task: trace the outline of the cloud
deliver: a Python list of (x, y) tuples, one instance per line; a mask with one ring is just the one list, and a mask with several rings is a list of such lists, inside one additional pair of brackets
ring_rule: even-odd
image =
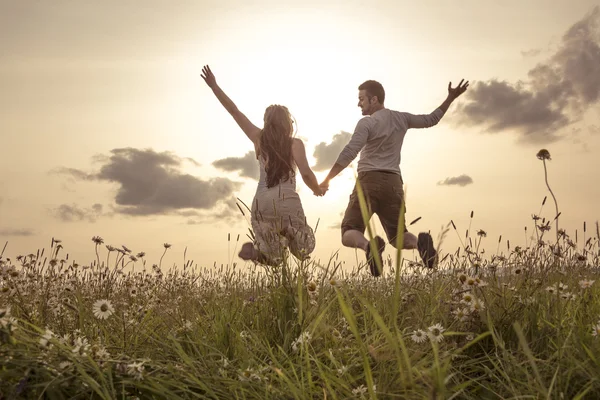
[(58, 167), (51, 170), (50, 173), (60, 175), (66, 175), (77, 180), (94, 180), (96, 175), (87, 173), (79, 169), (73, 168), (62, 167)]
[(438, 182), (438, 185), (445, 185), (449, 186), (454, 185), (463, 187), (465, 186), (473, 183), (473, 179), (469, 176), (465, 174), (455, 177), (449, 177), (444, 180), (445, 181)]
[(36, 235), (34, 231), (30, 229), (19, 228), (15, 229), (8, 228), (6, 229), (1, 229), (0, 232), (0, 236), (31, 236)]
[(334, 164), (342, 150), (350, 140), (352, 135), (351, 133), (343, 131), (334, 135), (330, 144), (323, 142), (319, 143), (315, 148), (313, 155), (316, 160), (316, 164), (311, 168), (315, 171), (324, 171), (330, 169)]
[[(98, 173), (88, 173), (70, 168), (59, 168), (54, 171), (80, 179), (108, 182), (118, 184), (114, 200), (115, 204), (114, 209), (117, 213), (134, 216), (161, 215), (169, 214), (186, 209), (195, 209), (208, 210), (227, 200), (231, 201), (234, 192), (241, 187), (241, 183), (220, 177), (204, 180), (180, 171), (183, 159), (169, 152), (156, 152), (151, 149), (119, 148), (111, 151), (109, 156), (99, 155), (94, 157), (94, 162), (101, 164)], [(87, 214), (82, 214), (77, 207), (62, 205), (58, 211), (65, 218), (86, 218)]]
[(528, 72), (528, 80), (515, 83), (494, 79), (484, 82), (477, 82), (471, 87), (465, 96), (466, 103), (457, 106), (457, 121), (459, 125), (483, 127), (486, 132), (493, 133), (509, 130), (519, 132), (519, 141), (532, 144), (545, 144), (560, 140), (559, 130), (582, 119), (583, 114), (600, 99), (600, 7), (596, 6), (593, 10), (566, 31), (556, 52), (546, 61), (538, 64)]
[(522, 56), (525, 57), (532, 57), (536, 56), (540, 54), (542, 50), (540, 49), (531, 49), (529, 50), (521, 51)]
[(226, 171), (239, 171), (239, 175), (242, 177), (246, 177), (257, 180), (259, 179), (259, 164), (256, 158), (256, 155), (254, 151), (249, 151), (244, 157), (230, 157), (218, 160), (213, 162), (212, 165), (217, 168)]
[[(595, 125), (591, 125), (590, 127), (589, 125), (589, 133), (592, 135), (599, 135), (600, 133), (600, 126)], [(0, 205), (1, 203), (1, 198), (0, 200)]]
[(192, 158), (188, 157), (187, 157), (183, 159), (189, 162), (193, 165), (197, 167), (199, 167), (202, 165)]
[(67, 222), (72, 222), (85, 220), (92, 223), (96, 222), (97, 218), (102, 215), (103, 207), (101, 204), (95, 203), (97, 204), (93, 204), (91, 208), (82, 208), (75, 204), (70, 205), (66, 204), (63, 204), (51, 210), (51, 213), (57, 218), (62, 221)]

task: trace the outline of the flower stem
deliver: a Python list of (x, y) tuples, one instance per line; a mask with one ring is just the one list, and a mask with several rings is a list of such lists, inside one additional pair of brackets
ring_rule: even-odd
[(555, 217), (556, 228), (556, 232), (557, 244), (559, 239), (558, 230), (558, 207), (556, 198), (549, 185), (548, 180), (547, 173), (547, 169), (545, 159), (542, 159), (543, 163), (545, 176), (545, 180), (547, 187), (551, 194), (553, 198), (555, 205), (556, 214)]

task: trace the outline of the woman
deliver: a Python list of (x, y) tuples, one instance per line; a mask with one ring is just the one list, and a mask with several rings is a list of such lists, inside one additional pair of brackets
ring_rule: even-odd
[(280, 105), (270, 105), (264, 112), (264, 128), (260, 129), (250, 122), (218, 85), (209, 66), (204, 66), (201, 76), (227, 111), (231, 114), (237, 123), (254, 145), (255, 151), (260, 167), (260, 175), (257, 190), (252, 204), (251, 213), (252, 228), (254, 233), (254, 243), (247, 242), (242, 246), (239, 256), (243, 259), (270, 265), (279, 265), (283, 260), (286, 247), (297, 258), (301, 260), (308, 259), (315, 246), (315, 239), (313, 230), (307, 223), (302, 205), (296, 189), (295, 171), (297, 167), (306, 185), (318, 196), (325, 194), (308, 164), (303, 142), (294, 136), (293, 119), (287, 108)]

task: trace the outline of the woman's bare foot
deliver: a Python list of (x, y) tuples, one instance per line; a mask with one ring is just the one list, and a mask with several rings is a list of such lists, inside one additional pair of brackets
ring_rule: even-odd
[(249, 260), (256, 261), (258, 257), (258, 253), (251, 242), (248, 242), (243, 244), (239, 253), (238, 256), (244, 260)]

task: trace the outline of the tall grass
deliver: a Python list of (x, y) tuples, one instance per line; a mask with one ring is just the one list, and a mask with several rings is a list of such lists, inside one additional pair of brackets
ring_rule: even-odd
[[(279, 268), (224, 266), (205, 269), (190, 265), (164, 271), (157, 265), (147, 268), (143, 256), (109, 246), (103, 255), (100, 238), (94, 237), (98, 260), (84, 267), (62, 259), (62, 244), (53, 240), (46, 258), (43, 252), (0, 261), (0, 398), (22, 398), (271, 398), (275, 399), (422, 398), (500, 399), (505, 398), (598, 398), (600, 394), (600, 302), (597, 284), (592, 282), (599, 269), (599, 237), (590, 237), (577, 244), (563, 231), (557, 244), (544, 242), (544, 230), (528, 248), (516, 248), (487, 257), (468, 246), (446, 255), (436, 271), (424, 270), (420, 264), (405, 260), (399, 265), (383, 259), (383, 277), (374, 280), (361, 264), (347, 272), (335, 258), (323, 264), (314, 261), (298, 263), (291, 257)], [(102, 320), (94, 315), (93, 303), (106, 298), (115, 311)], [(479, 231), (476, 244), (485, 236)]]
[[(106, 254), (102, 254), (103, 238), (92, 237), (96, 260), (87, 266), (67, 261), (61, 241), (52, 239), (47, 257), (44, 250), (10, 259), (0, 253), (0, 400), (21, 398), (74, 399), (333, 399), (365, 398), (396, 399), (600, 399), (600, 291), (594, 277), (600, 272), (600, 226), (588, 238), (585, 222), (583, 240), (559, 230), (554, 241), (544, 239), (552, 221), (532, 215), (534, 232), (524, 246), (500, 250), (501, 236), (495, 254), (487, 254), (480, 248), (487, 235), (484, 230), (471, 231), (473, 212), (464, 239), (452, 220), (442, 231), (438, 244), (453, 227), (462, 245), (454, 252), (443, 255), (436, 270), (425, 269), (421, 263), (403, 259), (398, 249), (396, 261), (376, 259), (383, 275), (375, 280), (361, 262), (348, 271), (335, 256), (326, 262), (297, 261), (288, 254), (282, 266), (265, 268), (250, 264), (241, 268), (234, 263), (204, 269), (187, 260), (182, 267), (163, 270), (161, 260), (172, 245), (166, 243), (159, 263), (147, 268), (145, 254), (106, 245)], [(365, 220), (368, 216), (368, 205), (358, 184), (360, 204)], [(401, 212), (397, 244), (402, 243), (404, 220)], [(376, 234), (367, 222), (369, 239)]]

